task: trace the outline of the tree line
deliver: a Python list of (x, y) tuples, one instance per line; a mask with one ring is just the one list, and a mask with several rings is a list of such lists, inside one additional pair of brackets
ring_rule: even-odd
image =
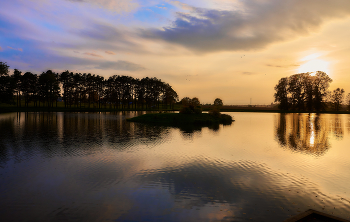
[[(326, 73), (321, 71), (317, 71), (314, 75), (310, 75), (313, 73), (305, 73), (295, 74), (291, 76), (287, 77), (281, 78), (275, 88), (276, 93), (274, 94), (275, 102), (279, 103), (279, 108), (282, 110), (311, 111), (322, 111), (328, 108), (338, 111), (340, 110), (344, 101), (345, 90), (338, 88), (330, 92), (328, 89), (332, 80)], [(350, 106), (350, 92), (346, 99), (346, 103)]]
[[(50, 107), (57, 106), (57, 101), (62, 100), (66, 108), (77, 107), (99, 108), (124, 109), (135, 109), (140, 108), (144, 109), (161, 108), (173, 108), (174, 104), (178, 99), (176, 91), (167, 83), (163, 82), (155, 77), (151, 78), (147, 77), (142, 79), (135, 78), (127, 76), (114, 75), (105, 80), (103, 76), (96, 75), (76, 73), (65, 71), (61, 73), (56, 73), (50, 70), (48, 70), (39, 75), (29, 72), (23, 73), (15, 68), (12, 75), (9, 75), (9, 67), (5, 62), (0, 62), (0, 103), (15, 104), (18, 106), (24, 106), (28, 107), (31, 102), (36, 107)], [(21, 100), (24, 100), (24, 104), (22, 104)]]

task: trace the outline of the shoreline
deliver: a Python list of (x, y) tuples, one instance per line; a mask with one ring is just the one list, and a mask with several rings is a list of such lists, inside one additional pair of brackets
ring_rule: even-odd
[[(93, 108), (78, 108), (50, 107), (51, 108), (45, 107), (0, 107), (0, 113), (25, 112), (114, 112), (137, 111), (151, 111), (155, 112), (159, 111), (166, 112), (170, 112), (179, 111), (179, 109), (140, 109), (142, 108), (136, 109), (127, 109)], [(287, 111), (275, 109), (259, 108), (224, 108), (220, 109), (220, 112), (251, 112), (274, 113), (304, 113), (327, 114), (350, 114), (350, 111), (325, 111), (315, 112), (305, 111), (289, 110)], [(203, 111), (209, 111), (209, 108), (204, 108)]]

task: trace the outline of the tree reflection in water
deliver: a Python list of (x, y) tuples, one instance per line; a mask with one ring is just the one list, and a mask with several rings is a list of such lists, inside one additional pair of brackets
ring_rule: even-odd
[[(24, 152), (32, 155), (36, 151), (40, 151), (47, 157), (51, 157), (59, 153), (64, 156), (92, 154), (99, 151), (103, 146), (110, 147), (117, 150), (126, 150), (138, 144), (156, 145), (164, 142), (169, 135), (169, 126), (142, 124), (124, 121), (128, 118), (143, 114), (143, 112), (124, 112), (102, 113), (41, 113), (20, 113), (2, 114), (0, 121), (0, 163), (7, 160), (10, 152), (16, 156)], [(200, 135), (203, 126), (179, 125), (178, 127), (183, 138), (191, 140), (196, 135)], [(219, 125), (215, 125), (208, 127), (214, 131), (219, 131)]]
[(315, 156), (320, 156), (324, 154), (330, 147), (329, 137), (333, 136), (338, 139), (343, 139), (343, 126), (341, 117), (339, 115), (325, 114), (294, 114), (283, 114), (283, 113), (279, 115), (279, 118), (276, 122), (275, 132), (276, 138), (281, 146), (286, 147), (292, 150)]

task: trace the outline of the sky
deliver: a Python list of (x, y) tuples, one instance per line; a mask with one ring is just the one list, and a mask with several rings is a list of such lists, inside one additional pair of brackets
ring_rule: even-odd
[(126, 75), (136, 78), (155, 77), (170, 84), (180, 97), (198, 97), (202, 103), (212, 103), (217, 98), (221, 98), (224, 104), (271, 104), (274, 100), (274, 87), (280, 79), (298, 73), (324, 71), (333, 79), (330, 89), (343, 88), (346, 94), (350, 93), (350, 0), (347, 0), (186, 0), (180, 1), (164, 0), (3, 0), (0, 9), (0, 61), (9, 64), (11, 71), (18, 69), (24, 72), (28, 71), (38, 74), (50, 69), (58, 73), (67, 70), (72, 72), (96, 74), (107, 78), (112, 75)]

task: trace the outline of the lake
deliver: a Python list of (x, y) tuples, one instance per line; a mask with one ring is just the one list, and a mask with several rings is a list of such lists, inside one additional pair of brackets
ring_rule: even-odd
[(282, 221), (309, 209), (313, 209), (346, 219), (350, 219), (350, 115), (320, 114), (235, 113), (225, 113), (233, 116), (236, 121), (232, 125), (226, 126), (196, 128), (186, 127), (178, 128), (155, 126), (126, 122), (126, 119), (146, 112), (121, 112), (119, 113), (20, 113), (0, 114), (0, 217), (4, 221)]

